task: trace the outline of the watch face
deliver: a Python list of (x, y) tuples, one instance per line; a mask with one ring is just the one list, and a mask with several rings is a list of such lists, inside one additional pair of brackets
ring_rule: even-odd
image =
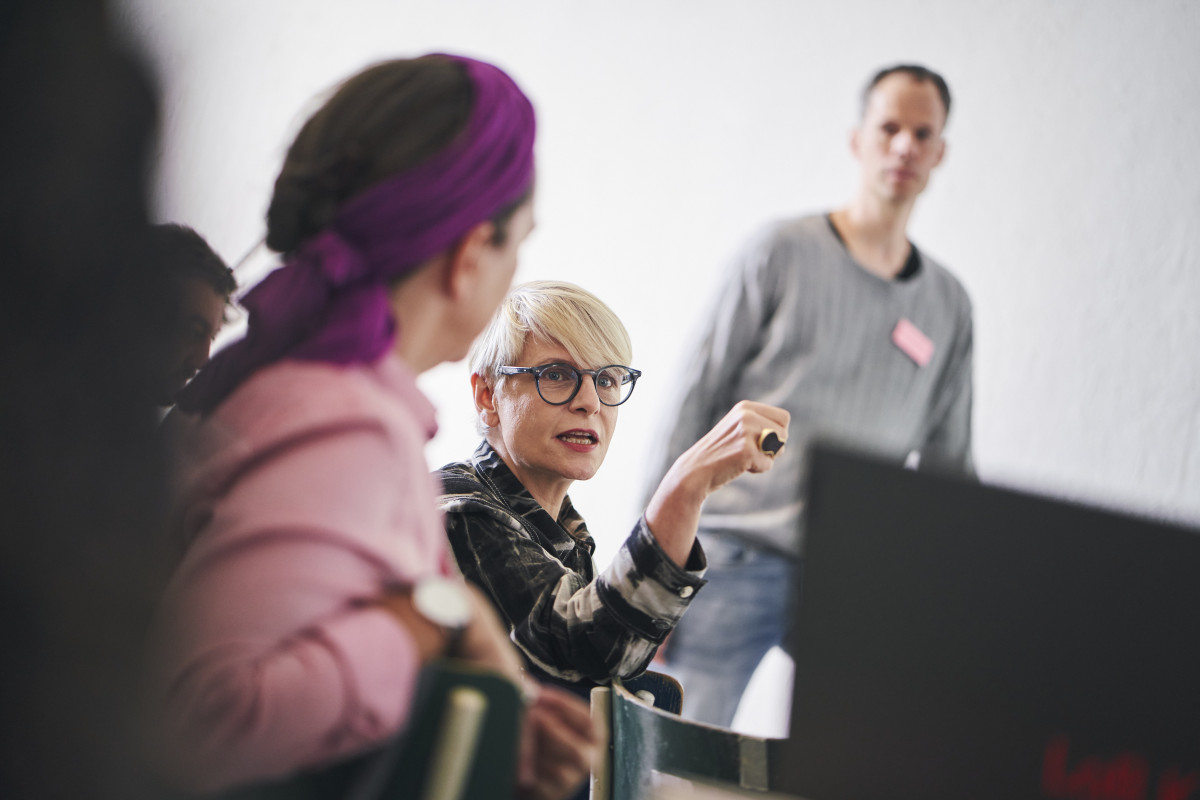
[(471, 603), (465, 583), (461, 580), (437, 576), (421, 579), (414, 588), (413, 601), (415, 608), (429, 620), (444, 627), (456, 629), (465, 627), (471, 619)]

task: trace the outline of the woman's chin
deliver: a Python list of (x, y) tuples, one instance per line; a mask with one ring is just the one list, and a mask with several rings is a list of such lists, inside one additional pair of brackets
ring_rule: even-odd
[(559, 473), (562, 478), (572, 481), (583, 481), (590, 480), (598, 471), (602, 463), (601, 459), (592, 464), (573, 464), (564, 469)]

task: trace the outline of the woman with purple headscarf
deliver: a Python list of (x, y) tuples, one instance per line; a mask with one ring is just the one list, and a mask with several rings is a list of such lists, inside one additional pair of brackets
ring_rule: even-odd
[[(448, 651), (519, 678), (519, 661), (486, 602), (465, 587), (452, 563), (422, 449), (435, 430), (434, 409), (416, 387), (416, 375), (444, 361), (460, 359), (500, 302), (516, 269), (519, 247), (532, 228), (534, 112), (527, 98), (502, 70), (471, 59), (439, 55), (375, 65), (348, 80), (303, 127), (288, 152), (267, 216), (267, 244), (284, 255), (284, 264), (244, 297), (250, 320), (246, 337), (217, 355), (178, 397), (179, 408), (194, 415), (179, 426), (180, 480), (176, 533), (183, 551), (156, 624), (160, 702), (167, 714), (162, 738), (174, 779), (192, 791), (213, 791), (324, 766), (378, 745), (404, 727), (420, 666)], [(520, 786), (531, 797), (563, 797), (585, 774), (596, 739), (581, 702), (544, 690), (529, 708)], [(458, 620), (429, 618), (429, 596), (460, 604)]]

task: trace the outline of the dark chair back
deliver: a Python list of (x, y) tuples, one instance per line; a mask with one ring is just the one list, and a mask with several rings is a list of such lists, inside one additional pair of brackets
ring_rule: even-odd
[[(610, 763), (600, 781), (593, 783), (593, 800), (637, 800), (648, 796), (662, 776), (703, 779), (764, 792), (770, 788), (770, 758), (778, 740), (745, 735), (731, 730), (687, 720), (656, 706), (649, 706), (618, 679), (607, 692)], [(604, 689), (594, 701), (593, 714), (598, 713), (596, 701), (604, 702)]]
[(499, 674), (461, 662), (444, 661), (427, 666), (415, 691), (416, 702), (408, 729), (379, 750), (322, 769), (283, 780), (255, 785), (224, 793), (212, 800), (419, 800), (495, 800), (513, 795), (522, 706), (519, 688)]

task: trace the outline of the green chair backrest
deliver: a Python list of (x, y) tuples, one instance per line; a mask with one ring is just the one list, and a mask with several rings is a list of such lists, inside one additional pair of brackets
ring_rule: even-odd
[(440, 661), (425, 668), (415, 689), (413, 711), (406, 731), (376, 751), (313, 772), (226, 792), (210, 800), (501, 800), (512, 796), (523, 705), (518, 687), (500, 675), (459, 661)]
[(731, 730), (686, 720), (643, 703), (618, 680), (614, 680), (610, 694), (610, 735), (611, 771), (609, 791), (612, 800), (639, 800), (648, 794), (654, 780), (654, 773), (685, 778), (692, 777), (727, 783), (742, 788), (765, 791), (769, 789), (769, 759), (773, 740), (739, 734)]

